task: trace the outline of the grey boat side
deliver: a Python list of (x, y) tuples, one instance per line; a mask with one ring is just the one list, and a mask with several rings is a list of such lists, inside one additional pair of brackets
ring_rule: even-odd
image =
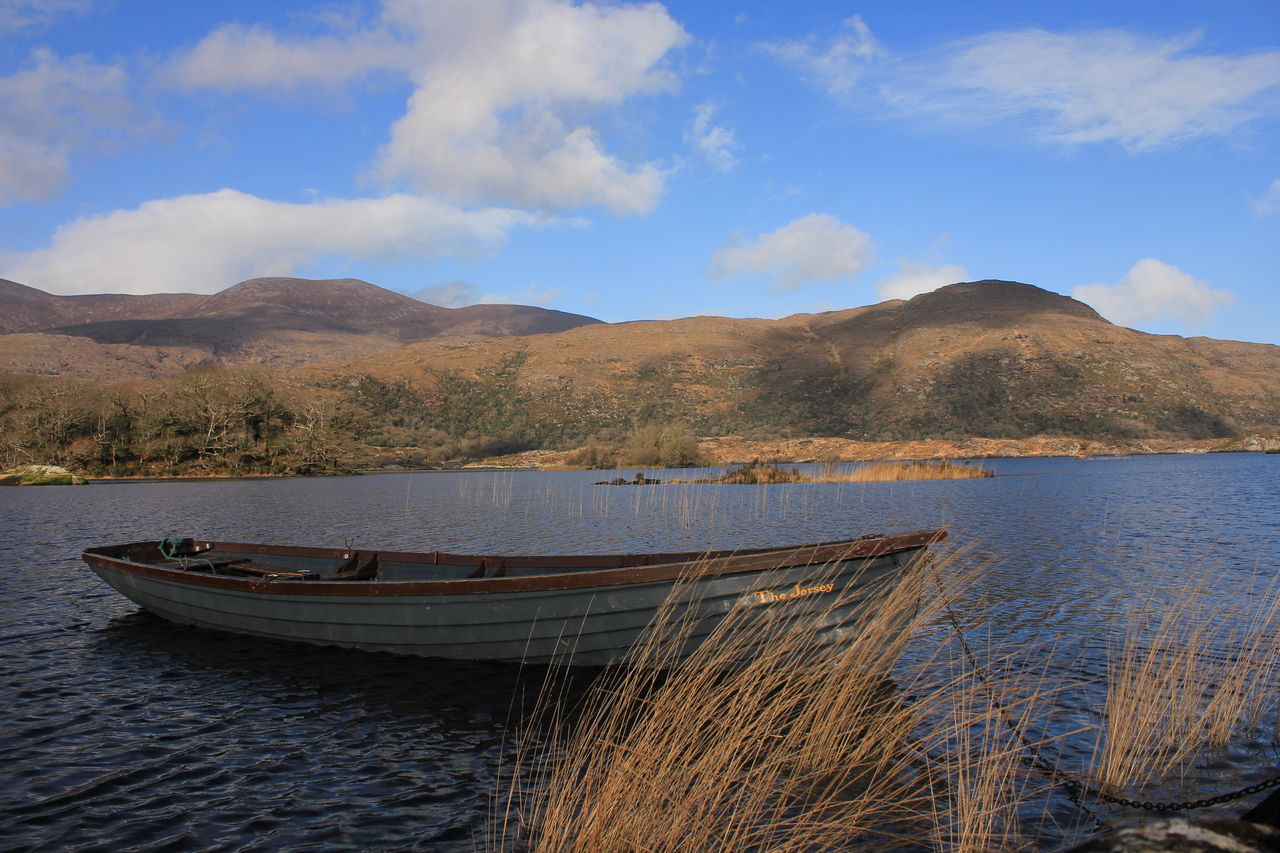
[[(735, 605), (756, 605), (764, 619), (771, 602), (787, 601), (795, 590), (805, 590), (806, 600), (789, 602), (783, 610), (809, 607), (818, 612), (842, 595), (842, 611), (856, 610), (860, 600), (893, 583), (903, 567), (946, 532), (928, 532), (750, 551), (668, 555), (543, 557), (479, 557), (432, 553), (378, 552), (377, 561), (393, 579), (341, 580), (323, 577), (354, 557), (350, 550), (211, 542), (195, 542), (196, 554), (173, 565), (160, 560), (158, 543), (139, 543), (86, 550), (84, 559), (108, 584), (147, 610), (174, 622), (277, 639), (442, 658), (597, 665), (621, 662), (656, 614), (672, 596), (673, 618), (691, 619), (691, 645), (701, 642)], [(242, 576), (218, 573), (214, 561), (199, 554), (217, 554), (230, 563), (252, 557), (321, 577)], [(408, 579), (416, 571), (434, 579)], [(468, 576), (438, 579), (451, 572)]]

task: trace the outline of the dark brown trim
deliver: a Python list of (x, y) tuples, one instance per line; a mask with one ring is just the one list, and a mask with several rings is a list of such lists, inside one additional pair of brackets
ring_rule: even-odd
[[(791, 547), (696, 553), (641, 555), (592, 555), (576, 557), (482, 557), (470, 555), (378, 551), (383, 561), (461, 564), (494, 567), (532, 567), (599, 568), (595, 571), (507, 577), (481, 577), (431, 581), (324, 581), (272, 580), (210, 575), (134, 561), (120, 555), (157, 543), (138, 543), (89, 549), (81, 556), (91, 566), (136, 576), (160, 579), (192, 586), (288, 595), (377, 596), (438, 595), (551, 591), (667, 581), (683, 577), (698, 577), (764, 571), (769, 569), (828, 563), (839, 560), (864, 559), (921, 548), (947, 538), (946, 530), (933, 530), (901, 535), (848, 540)], [(228, 543), (197, 539), (199, 545), (209, 542), (214, 550), (271, 555), (334, 558), (349, 556), (353, 550)]]

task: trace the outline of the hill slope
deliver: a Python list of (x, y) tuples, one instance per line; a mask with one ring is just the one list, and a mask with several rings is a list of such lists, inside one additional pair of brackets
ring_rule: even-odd
[[(555, 335), (506, 340), (430, 341), (306, 373), (318, 382), (324, 377), (368, 378), (378, 386), (403, 388), (405, 415), (426, 404), (440, 414), (436, 421), (417, 419), (423, 428), (456, 430), (457, 394), (498, 395), (516, 408), (499, 420), (505, 423), (556, 423), (565, 433), (590, 434), (653, 419), (687, 419), (703, 434), (830, 435), (879, 440), (977, 435), (1011, 437), (1050, 433), (1086, 436), (1208, 438), (1280, 426), (1280, 346), (1152, 335), (1116, 326), (1075, 300), (1016, 282), (985, 281), (952, 285), (912, 299), (823, 314), (797, 315), (774, 321), (701, 317), (670, 321), (585, 326)], [(386, 408), (385, 390), (376, 405)]]
[[(0, 334), (37, 333), (89, 340), (105, 347), (159, 347), (154, 363), (157, 374), (177, 367), (176, 360), (158, 358), (160, 352), (175, 349), (200, 352), (203, 363), (255, 362), (287, 367), (335, 358), (349, 358), (438, 337), (488, 337), (556, 332), (600, 321), (578, 315), (527, 306), (485, 305), (459, 309), (440, 308), (356, 279), (310, 280), (291, 278), (264, 278), (247, 280), (209, 297), (193, 294), (58, 296), (0, 279)], [(8, 370), (47, 373), (66, 372), (34, 351), (24, 363), (22, 342), (0, 338), (0, 351)], [(71, 341), (66, 346), (79, 349), (74, 371), (83, 375), (115, 376), (113, 358)]]

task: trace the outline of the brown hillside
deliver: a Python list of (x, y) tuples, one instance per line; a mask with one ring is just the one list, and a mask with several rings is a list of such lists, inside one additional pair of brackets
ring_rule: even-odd
[[(399, 347), (405, 343), (440, 337), (494, 337), (556, 332), (599, 321), (578, 315), (525, 306), (487, 305), (455, 310), (431, 305), (356, 279), (313, 281), (293, 278), (265, 278), (248, 280), (211, 296), (180, 294), (145, 296), (110, 295), (61, 297), (11, 282), (0, 282), (0, 316), (6, 318), (0, 332), (35, 332), (94, 342), (104, 347), (154, 348), (152, 358), (138, 353), (137, 364), (153, 363), (156, 376), (179, 368), (176, 361), (160, 357), (162, 350), (196, 351), (200, 362), (217, 363), (255, 362), (283, 368), (327, 360), (352, 358)], [(93, 350), (67, 340), (66, 351), (75, 350), (74, 369), (62, 369), (66, 357), (48, 358), (47, 347), (22, 348), (22, 341), (4, 341), (0, 335), (0, 349), (8, 353), (5, 370), (115, 377), (116, 359), (108, 350)]]
[(140, 296), (121, 294), (58, 296), (8, 280), (0, 279), (0, 334), (40, 331), (60, 326), (107, 319), (152, 319), (182, 316), (203, 298), (195, 294), (153, 294)]
[(1280, 346), (1149, 335), (1110, 324), (1083, 303), (1022, 283), (987, 281), (952, 285), (912, 299), (823, 314), (797, 315), (776, 321), (705, 317), (582, 327), (558, 334), (506, 340), (429, 341), (308, 374), (364, 376), (441, 395), (442, 377), (462, 377), (481, 385), (500, 381), (527, 394), (530, 419), (607, 427), (663, 417), (689, 419), (704, 434), (834, 435), (860, 439), (948, 438), (969, 435), (1017, 437), (1048, 433), (1083, 436), (1208, 438), (1255, 430), (1275, 430), (1280, 422)]

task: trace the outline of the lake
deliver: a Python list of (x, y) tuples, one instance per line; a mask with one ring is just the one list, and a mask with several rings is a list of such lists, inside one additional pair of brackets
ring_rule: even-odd
[[(984, 566), (960, 619), (974, 639), (1034, 649), (1054, 677), (1081, 685), (1104, 670), (1115, 618), (1140, 598), (1198, 572), (1218, 571), (1224, 608), (1280, 573), (1280, 456), (1256, 454), (995, 460), (997, 478), (913, 483), (596, 487), (604, 472), (431, 472), (309, 479), (102, 483), (90, 487), (0, 488), (0, 662), (4, 705), (0, 756), (7, 782), (0, 791), (0, 849), (98, 850), (473, 849), (487, 824), (520, 714), (541, 678), (516, 666), (447, 662), (266, 642), (173, 625), (146, 614), (101, 583), (78, 559), (84, 547), (172, 535), (376, 549), (503, 553), (585, 553), (749, 547), (836, 539), (868, 533), (946, 527), (963, 564)], [(1273, 737), (1242, 736), (1187, 783), (1207, 796), (1270, 777), (1278, 764)], [(1090, 713), (1097, 697), (1085, 687), (1063, 693), (1058, 728)], [(1235, 803), (1216, 812), (1235, 815), (1243, 806)]]

